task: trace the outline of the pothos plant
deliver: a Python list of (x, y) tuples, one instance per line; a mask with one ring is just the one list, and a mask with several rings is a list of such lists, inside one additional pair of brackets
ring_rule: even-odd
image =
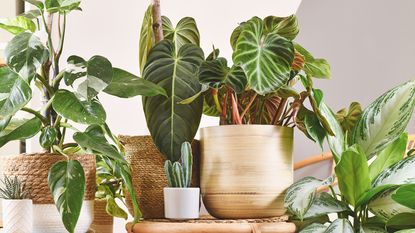
[[(13, 140), (28, 139), (40, 133), (39, 143), (46, 152), (51, 152), (66, 159), (53, 165), (49, 172), (48, 181), (50, 189), (65, 226), (69, 232), (73, 232), (79, 216), (83, 201), (85, 186), (85, 178), (83, 169), (79, 161), (73, 159), (73, 155), (81, 149), (99, 156), (108, 161), (116, 168), (118, 173), (129, 192), (134, 193), (131, 181), (130, 170), (125, 161), (122, 147), (106, 123), (106, 113), (97, 95), (103, 92), (111, 95), (126, 98), (138, 95), (154, 96), (159, 95), (166, 96), (164, 89), (148, 81), (139, 78), (128, 72), (118, 68), (114, 68), (108, 59), (99, 55), (86, 60), (78, 56), (70, 56), (67, 60), (68, 65), (66, 69), (60, 69), (60, 60), (64, 46), (68, 14), (73, 11), (80, 10), (80, 0), (69, 1), (47, 0), (43, 1), (33, 0), (26, 0), (34, 9), (18, 17), (1, 21), (0, 27), (16, 35), (8, 44), (5, 50), (5, 55), (7, 66), (0, 68), (0, 147)], [(28, 105), (32, 97), (32, 92), (36, 86), (43, 92), (43, 107), (38, 110), (32, 109)], [(135, 195), (133, 195), (135, 220), (139, 219), (141, 215)], [(34, 118), (24, 119), (19, 119), (15, 116), (18, 111), (29, 113)], [(74, 130), (73, 138), (74, 142), (67, 142), (67, 129)], [(78, 123), (86, 126), (86, 130), (78, 130), (73, 123)], [(42, 33), (46, 36), (46, 44), (37, 36)]]
[[(285, 198), (285, 205), (292, 216), (291, 219), (299, 224), (301, 232), (357, 232), (361, 233), (386, 232), (415, 232), (415, 226), (415, 158), (411, 149), (407, 154), (408, 135), (404, 132), (411, 117), (415, 106), (415, 81), (411, 81), (387, 91), (361, 112), (359, 105), (355, 103), (351, 104), (349, 111), (345, 110), (338, 112), (337, 118), (329, 108), (323, 108), (323, 112), (330, 120), (336, 136), (327, 135), (326, 138), (332, 152), (335, 163), (335, 175), (323, 181), (312, 177), (303, 178), (291, 186), (287, 191)], [(322, 187), (327, 187), (331, 192), (317, 192)], [(334, 189), (335, 179), (338, 183), (339, 192)], [(338, 214), (334, 221), (328, 215), (328, 214)]]

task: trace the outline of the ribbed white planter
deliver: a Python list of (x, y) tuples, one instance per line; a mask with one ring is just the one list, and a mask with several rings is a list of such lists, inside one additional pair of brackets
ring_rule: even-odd
[(180, 220), (193, 219), (198, 219), (200, 210), (200, 188), (164, 188), (164, 200), (165, 214), (165, 218), (172, 219)]
[(3, 218), (4, 232), (9, 233), (31, 233), (33, 228), (33, 221), (32, 200), (2, 200), (3, 212)]
[[(33, 226), (33, 233), (63, 233), (67, 232), (62, 222), (61, 217), (55, 205), (51, 204), (34, 204), (33, 207), (33, 213), (34, 217)], [(94, 215), (94, 200), (90, 201), (84, 201), (75, 231), (77, 233), (84, 233), (88, 231), (92, 223)]]

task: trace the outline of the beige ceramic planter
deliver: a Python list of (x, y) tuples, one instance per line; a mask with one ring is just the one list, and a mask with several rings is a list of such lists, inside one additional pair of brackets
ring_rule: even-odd
[(292, 157), (293, 147), (293, 128), (264, 125), (230, 125), (226, 126), (209, 127), (201, 129), (201, 189), (203, 201), (209, 213), (215, 217), (220, 218), (258, 218), (280, 216), (287, 212), (284, 208), (284, 192), (293, 182), (293, 161)]

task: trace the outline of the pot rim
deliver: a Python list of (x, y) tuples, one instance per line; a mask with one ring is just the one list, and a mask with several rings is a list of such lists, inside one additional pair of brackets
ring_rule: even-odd
[(275, 125), (271, 125), (253, 124), (242, 124), (240, 125), (222, 125), (212, 126), (202, 127), (201, 130), (205, 129), (220, 128), (243, 128), (241, 127), (251, 128), (255, 127), (262, 128), (279, 128), (281, 129), (293, 131), (294, 129), (293, 127), (281, 126)]
[(193, 191), (200, 190), (200, 187), (189, 187), (185, 188), (177, 187), (166, 187), (162, 188), (165, 190), (169, 190), (184, 191)]

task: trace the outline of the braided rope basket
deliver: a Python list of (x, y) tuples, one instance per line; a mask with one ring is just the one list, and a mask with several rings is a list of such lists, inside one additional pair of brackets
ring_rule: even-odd
[[(151, 137), (152, 136), (119, 136), (121, 143), (125, 146), (126, 158), (130, 165), (132, 170), (132, 179), (135, 192), (140, 204), (140, 208), (145, 219), (164, 218), (164, 203), (163, 188), (167, 186), (167, 180), (164, 173), (164, 165), (165, 159), (155, 146)], [(194, 161), (192, 186), (199, 187), (199, 142), (195, 140), (192, 145)], [(127, 195), (126, 199), (130, 212), (132, 211), (131, 197)]]
[(104, 200), (95, 200), (94, 203), (94, 219), (91, 228), (92, 231), (98, 233), (113, 233), (114, 218), (107, 213), (106, 210), (106, 206), (107, 202), (104, 198)]

